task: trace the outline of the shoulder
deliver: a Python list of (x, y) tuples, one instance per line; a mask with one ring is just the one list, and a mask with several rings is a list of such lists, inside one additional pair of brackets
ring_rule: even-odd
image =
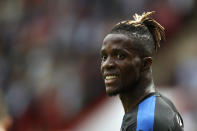
[(157, 130), (161, 131), (164, 130), (170, 130), (170, 129), (174, 131), (179, 130), (177, 131), (182, 131), (183, 129), (183, 122), (182, 118), (174, 105), (169, 99), (161, 95), (157, 97), (155, 108), (154, 126), (154, 129)]
[(150, 130), (150, 129), (154, 131), (183, 131), (183, 121), (179, 113), (172, 102), (167, 98), (159, 94), (156, 94), (156, 95), (149, 97), (145, 99), (134, 109), (130, 111), (130, 112), (126, 114), (123, 120), (122, 129), (122, 131), (126, 131), (143, 130)]

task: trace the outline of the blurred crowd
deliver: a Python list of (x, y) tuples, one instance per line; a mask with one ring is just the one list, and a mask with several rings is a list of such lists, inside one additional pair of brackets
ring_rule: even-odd
[(104, 85), (100, 73), (100, 61), (99, 52), (102, 41), (104, 37), (114, 25), (121, 20), (132, 19), (132, 14), (137, 13), (141, 14), (144, 11), (154, 10), (157, 12), (154, 16), (166, 29), (167, 42), (163, 44), (158, 56), (155, 59), (155, 64), (153, 69), (156, 83), (159, 85), (165, 85), (185, 91), (184, 98), (188, 98), (184, 107), (188, 107), (182, 112), (190, 114), (190, 117), (197, 116), (197, 98), (192, 90), (197, 90), (197, 57), (196, 59), (197, 46), (195, 42), (197, 32), (193, 30), (197, 27), (195, 23), (197, 18), (196, 11), (196, 4), (194, 0), (142, 0), (138, 1), (124, 0), (121, 1), (115, 0), (19, 0), (15, 1), (11, 0), (0, 0), (0, 91), (1, 95), (0, 108), (0, 122), (3, 117), (8, 124), (3, 125), (9, 125), (9, 130), (19, 131), (26, 130), (45, 130), (66, 129), (66, 126), (93, 102), (101, 98), (105, 92)]

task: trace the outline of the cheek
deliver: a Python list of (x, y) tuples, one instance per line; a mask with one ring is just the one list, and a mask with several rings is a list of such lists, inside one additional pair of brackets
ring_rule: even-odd
[(103, 75), (104, 70), (103, 66), (103, 62), (101, 62), (100, 67), (100, 71)]
[(139, 72), (135, 67), (131, 66), (126, 69), (124, 75), (125, 73), (126, 78), (124, 79), (128, 82), (131, 82), (135, 80), (136, 79), (137, 79)]
[(135, 62), (124, 64), (127, 65), (124, 69), (126, 69), (121, 73), (123, 73), (122, 75), (124, 76), (122, 80), (123, 84), (125, 84), (127, 85), (131, 84), (135, 82), (139, 79), (140, 75), (140, 64), (141, 63), (137, 62), (133, 61)]

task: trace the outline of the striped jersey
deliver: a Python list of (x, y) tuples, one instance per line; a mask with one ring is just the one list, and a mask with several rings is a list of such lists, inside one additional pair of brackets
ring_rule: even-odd
[(124, 115), (122, 124), (121, 129), (121, 131), (183, 131), (183, 128), (184, 126), (182, 118), (173, 104), (169, 99), (161, 95), (160, 93), (156, 92), (154, 93), (152, 93), (145, 97), (138, 105), (133, 108), (128, 112)]

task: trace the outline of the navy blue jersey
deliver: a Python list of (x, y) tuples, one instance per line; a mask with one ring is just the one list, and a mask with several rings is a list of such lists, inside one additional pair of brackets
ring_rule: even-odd
[(173, 104), (170, 100), (158, 93), (154, 93), (150, 94), (144, 99), (136, 106), (131, 110), (124, 115), (123, 122), (121, 127), (121, 131), (183, 131), (183, 127), (184, 127), (182, 118)]

